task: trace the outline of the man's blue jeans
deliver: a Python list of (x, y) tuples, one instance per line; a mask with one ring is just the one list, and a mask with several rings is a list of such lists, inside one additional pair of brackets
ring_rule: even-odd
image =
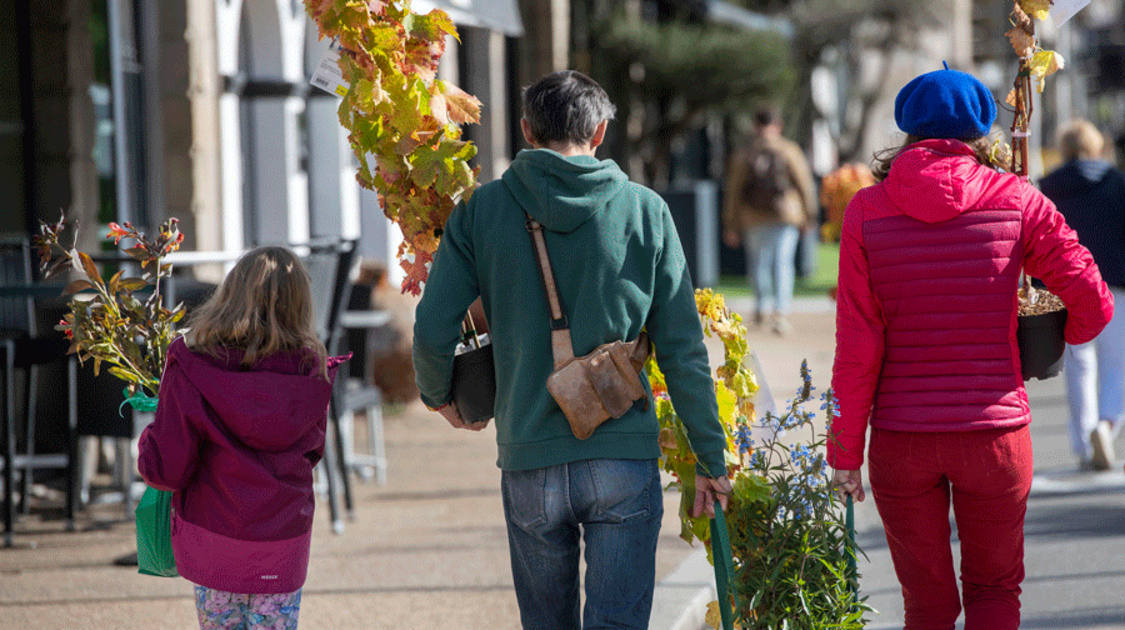
[[(525, 471), (503, 471), (502, 492), (508, 527), (512, 572), (524, 630), (591, 630), (607, 628), (648, 629), (655, 578), (655, 554), (664, 505), (657, 460), (622, 460), (596, 459)], [(580, 619), (579, 576), (580, 539), (585, 540), (585, 585), (586, 601), (584, 613)]]
[(795, 226), (780, 223), (752, 227), (747, 230), (745, 239), (748, 262), (752, 269), (751, 278), (756, 297), (756, 311), (764, 315), (774, 312), (782, 316), (787, 316), (791, 310), (795, 279), (796, 251), (801, 231)]

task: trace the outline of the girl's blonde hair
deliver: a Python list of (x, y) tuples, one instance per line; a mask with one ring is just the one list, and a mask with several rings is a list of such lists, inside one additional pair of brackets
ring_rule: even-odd
[(1059, 133), (1059, 149), (1064, 161), (1069, 161), (1080, 158), (1089, 159), (1100, 157), (1104, 148), (1104, 137), (1093, 124), (1085, 120), (1079, 119), (1071, 122), (1061, 129)]
[(212, 296), (192, 314), (189, 321), (191, 345), (218, 358), (225, 349), (237, 348), (245, 351), (241, 364), (250, 367), (260, 359), (278, 352), (302, 350), (311, 351), (310, 359), (315, 359), (321, 376), (326, 378), (326, 349), (313, 328), (311, 287), (308, 272), (298, 258), (285, 247), (265, 246), (249, 251), (241, 257)]
[[(900, 146), (884, 149), (875, 153), (873, 161), (872, 171), (877, 181), (882, 182), (889, 173), (893, 161), (905, 150), (911, 145), (929, 139), (921, 136), (907, 135), (904, 141)], [(976, 158), (982, 165), (993, 166), (990, 155), (991, 146), (986, 135), (979, 138), (960, 140), (973, 149)]]

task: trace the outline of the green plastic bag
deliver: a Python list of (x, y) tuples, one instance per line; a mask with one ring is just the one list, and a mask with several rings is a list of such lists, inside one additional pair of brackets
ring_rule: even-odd
[(171, 509), (172, 492), (158, 490), (149, 486), (145, 491), (136, 509), (136, 536), (139, 573), (162, 577), (175, 577), (179, 575), (176, 568), (171, 541)]

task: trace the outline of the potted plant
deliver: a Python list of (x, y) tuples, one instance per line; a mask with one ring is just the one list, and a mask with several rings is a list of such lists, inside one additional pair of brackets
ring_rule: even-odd
[[(444, 53), (446, 35), (457, 37), (456, 27), (446, 13), (437, 8), (424, 15), (412, 12), (410, 0), (362, 2), (347, 0), (305, 0), (306, 11), (318, 26), (320, 38), (333, 37), (341, 47), (338, 65), (347, 88), (337, 112), (358, 162), (357, 180), (362, 187), (376, 192), (385, 215), (401, 229), (404, 238), (397, 252), (400, 266), (406, 271), (401, 291), (419, 295), (447, 218), (459, 201), (469, 198), (477, 186), (478, 168), (469, 167), (469, 160), (476, 155), (476, 146), (461, 139), (460, 125), (480, 121), (480, 101), (447, 81), (436, 80), (438, 62)], [(454, 393), (460, 410), (479, 421), (491, 418), (495, 389), (495, 379), (492, 349), (486, 335), (478, 335), (473, 319), (467, 315), (465, 333), (454, 366)]]
[[(182, 303), (170, 309), (163, 304), (160, 281), (171, 276), (172, 265), (163, 261), (166, 256), (180, 247), (185, 237), (178, 229), (178, 219), (172, 218), (160, 225), (154, 238), (148, 238), (128, 222), (120, 226), (111, 222), (108, 237), (118, 246), (124, 238), (135, 243), (123, 251), (140, 265), (140, 277), (125, 276), (125, 269), (119, 270), (108, 279), (103, 278), (92, 258), (74, 247), (77, 231), (75, 226), (70, 247), (64, 246), (60, 239), (66, 227), (65, 216), (53, 225), (41, 222), (40, 233), (34, 239), (44, 277), (48, 279), (68, 272), (72, 278), (63, 293), (74, 296), (69, 303), (70, 310), (57, 326), (71, 341), (70, 353), (77, 353), (80, 363), (91, 359), (96, 376), (103, 363), (109, 364), (109, 372), (128, 383), (123, 404), (130, 404), (138, 411), (151, 413), (156, 410), (160, 382), (168, 346), (179, 334), (176, 327), (186, 313)], [(171, 548), (170, 527), (171, 493), (147, 487), (136, 509), (138, 553), (117, 559), (118, 564), (136, 564), (141, 573), (165, 577), (178, 576)]]
[(398, 250), (399, 263), (406, 273), (401, 290), (419, 295), (445, 222), (456, 203), (471, 196), (477, 185), (477, 170), (468, 165), (477, 148), (470, 142), (462, 140), (460, 125), (480, 121), (480, 101), (446, 81), (436, 79), (437, 67), (445, 48), (446, 35), (458, 37), (452, 20), (439, 8), (422, 15), (412, 12), (410, 0), (361, 2), (350, 0), (305, 0), (306, 11), (319, 28), (319, 35), (336, 39), (342, 50), (337, 64), (348, 87), (337, 111), (358, 162), (357, 180), (362, 187), (376, 192), (386, 217), (401, 228), (404, 239)]
[[(999, 143), (994, 143), (994, 152), (1008, 158), (1009, 171), (1027, 180), (1028, 176), (1028, 132), (1032, 110), (1032, 79), (1036, 78), (1036, 90), (1041, 93), (1045, 85), (1045, 78), (1064, 67), (1064, 59), (1055, 52), (1042, 49), (1035, 35), (1034, 20), (1047, 18), (1052, 2), (1040, 0), (1015, 0), (1010, 18), (1012, 26), (1006, 33), (1019, 59), (1019, 66), (1013, 87), (1005, 101), (1014, 109), (1011, 150)], [(1060, 299), (1046, 291), (1034, 288), (1026, 275), (1017, 296), (1019, 306), (1017, 337), (1020, 351), (1022, 376), (1024, 380), (1048, 378), (1057, 375), (1062, 368), (1065, 345), (1063, 334), (1067, 314)], [(1073, 11), (1068, 15), (1056, 17), (1056, 28), (1071, 16)]]
[[(753, 396), (758, 387), (753, 373), (743, 363), (749, 351), (740, 315), (729, 313), (722, 296), (705, 289), (696, 291), (697, 304), (707, 335), (717, 335), (724, 344), (724, 363), (716, 369), (716, 391), (722, 423), (728, 438), (729, 467), (733, 490), (726, 515), (734, 566), (730, 595), (736, 628), (862, 629), (869, 606), (857, 595), (858, 573), (855, 567), (856, 548), (850, 539), (847, 517), (832, 496), (829, 473), (822, 450), (825, 438), (814, 429), (815, 411), (808, 409), (816, 392), (806, 363), (801, 366), (803, 385), (778, 418), (770, 414), (756, 422)], [(647, 368), (653, 387), (661, 429), (662, 467), (675, 478), (672, 485), (681, 489), (681, 537), (690, 542), (699, 539), (708, 547), (710, 560), (715, 561), (707, 517), (692, 518), (687, 510), (694, 501), (695, 461), (683, 427), (670, 403), (662, 374), (651, 358)], [(830, 390), (819, 397), (826, 415), (836, 412)], [(719, 602), (709, 605), (708, 623), (719, 628)], [(792, 440), (790, 433), (808, 434)]]
[(92, 258), (74, 247), (78, 226), (74, 228), (70, 247), (64, 246), (60, 240), (66, 227), (65, 215), (55, 224), (41, 222), (39, 235), (33, 237), (45, 280), (68, 272), (73, 279), (64, 290), (64, 295), (74, 295), (69, 304), (70, 310), (57, 326), (71, 341), (70, 353), (76, 353), (81, 362), (92, 360), (95, 374), (99, 373), (103, 363), (109, 364), (108, 371), (127, 383), (126, 398), (139, 409), (148, 410), (155, 405), (145, 400), (157, 397), (168, 345), (178, 336), (176, 325), (186, 313), (182, 304), (170, 309), (163, 304), (160, 281), (171, 276), (172, 265), (163, 261), (166, 256), (180, 247), (185, 235), (178, 230), (178, 219), (172, 218), (160, 225), (155, 238), (150, 239), (126, 221), (122, 226), (110, 222), (108, 238), (119, 246), (123, 238), (133, 240), (133, 245), (122, 250), (140, 265), (141, 275), (137, 277), (126, 276), (123, 268), (107, 279), (103, 278)]
[(1060, 298), (1045, 290), (1033, 288), (1030, 279), (1026, 277), (1018, 293), (1018, 317), (1017, 340), (1020, 354), (1022, 379), (1027, 380), (1034, 378), (1040, 380), (1056, 376), (1064, 366), (1065, 339), (1064, 334), (1067, 312)]

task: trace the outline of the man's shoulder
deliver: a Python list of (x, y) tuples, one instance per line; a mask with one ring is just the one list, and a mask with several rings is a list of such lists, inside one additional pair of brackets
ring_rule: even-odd
[(469, 198), (458, 204), (454, 211), (468, 211), (474, 215), (481, 212), (485, 212), (502, 205), (518, 204), (516, 197), (510, 188), (500, 177), (490, 182), (480, 185)]
[(511, 197), (512, 195), (510, 188), (501, 177), (479, 186), (470, 199), (470, 201), (479, 195), (483, 198), (491, 199), (497, 196), (503, 195)]
[(629, 195), (633, 199), (641, 206), (658, 208), (663, 206), (666, 202), (662, 196), (654, 190), (642, 184), (628, 180), (623, 187), (623, 194)]
[(788, 138), (782, 137), (778, 137), (778, 148), (788, 156), (795, 159), (805, 160), (805, 153), (803, 148), (796, 142)]

